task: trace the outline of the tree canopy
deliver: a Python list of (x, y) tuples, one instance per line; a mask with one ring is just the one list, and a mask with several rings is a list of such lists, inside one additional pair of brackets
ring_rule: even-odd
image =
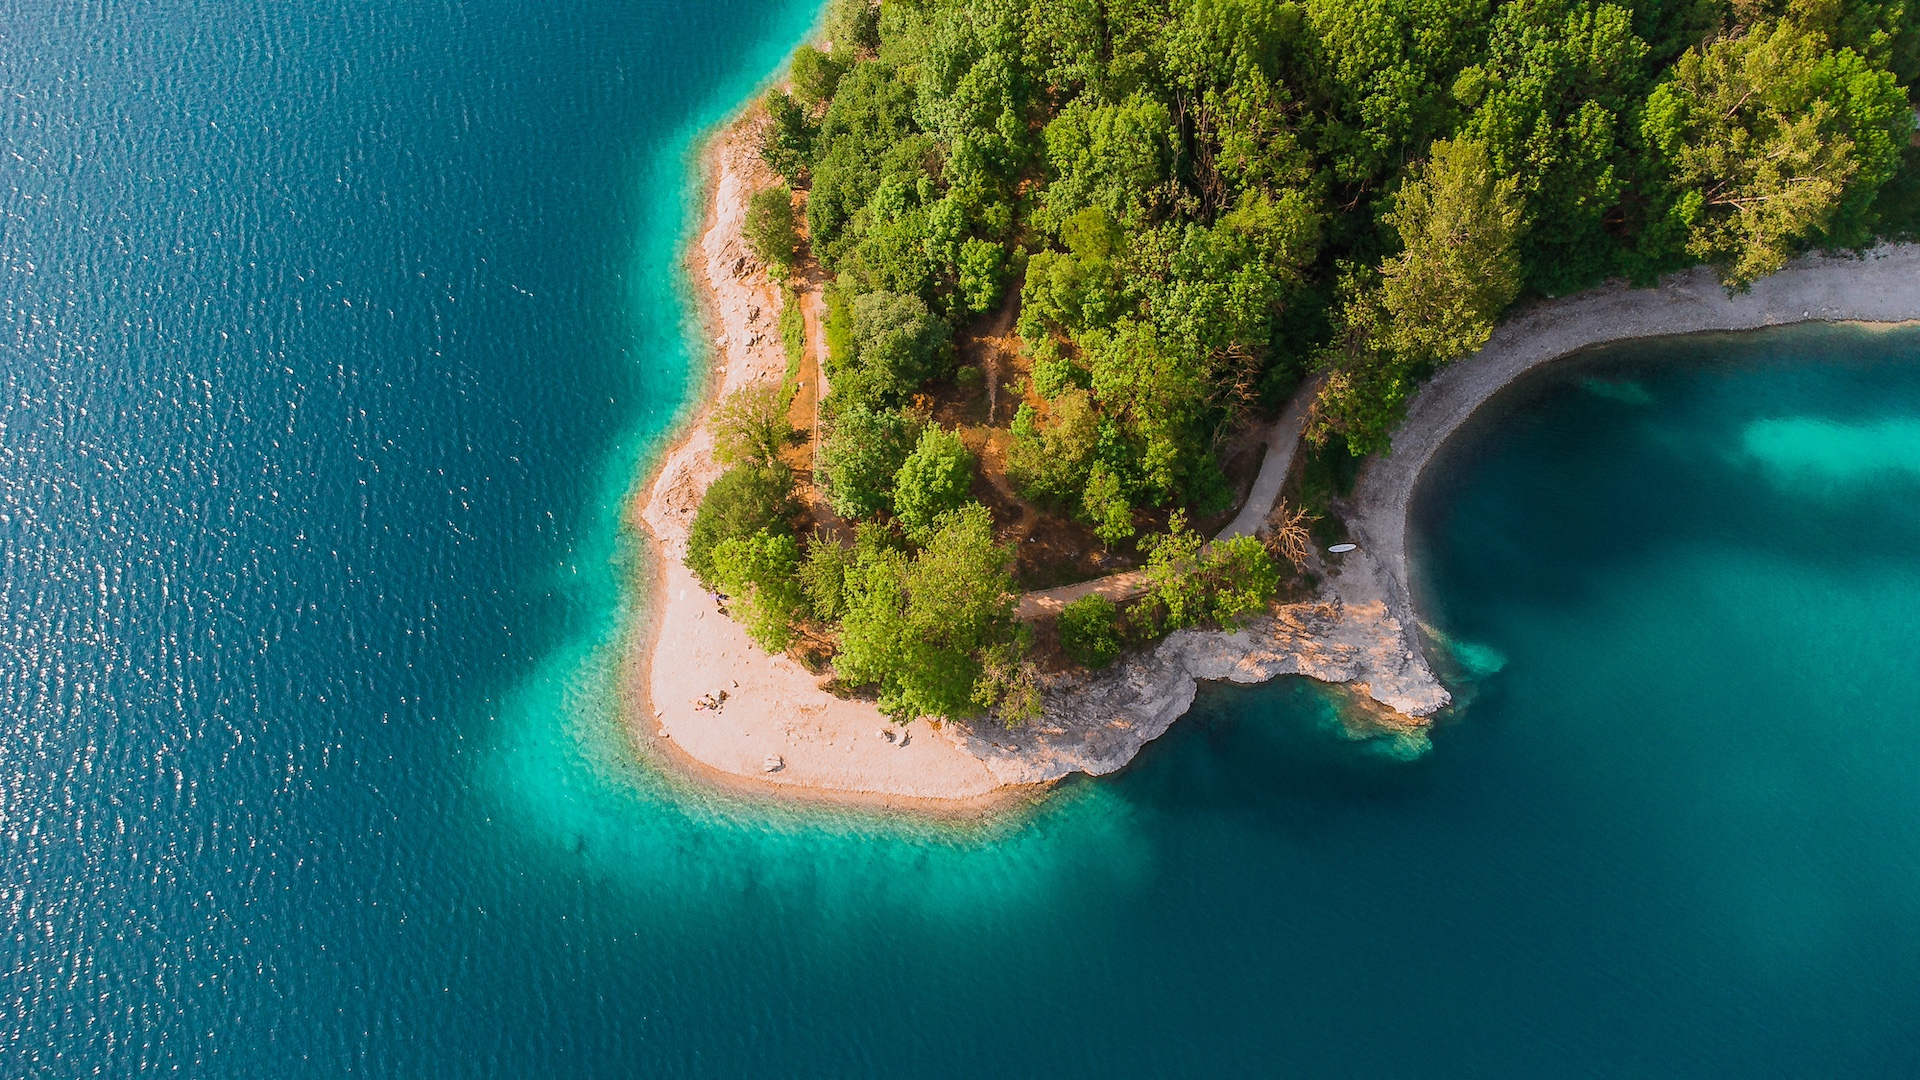
[[(1736, 291), (1813, 249), (1861, 249), (1884, 237), (1920, 237), (1920, 148), (1913, 145), (1912, 83), (1920, 69), (1919, 0), (858, 0), (833, 0), (818, 41), (795, 52), (788, 87), (766, 97), (759, 150), (785, 181), (754, 198), (748, 239), (779, 276), (810, 255), (826, 278), (823, 426), (813, 477), (842, 524), (796, 538), (793, 479), (779, 463), (785, 416), (764, 391), (721, 407), (716, 450), (735, 466), (712, 487), (696, 518), (687, 561), (768, 647), (798, 632), (839, 643), (834, 665), (844, 683), (874, 686), (894, 716), (1030, 715), (1038, 698), (1022, 630), (1012, 621), (1012, 554), (994, 542), (993, 513), (973, 502), (974, 447), (1044, 514), (1077, 519), (1114, 553), (1145, 557), (1150, 593), (1124, 615), (1082, 604), (1061, 628), (1061, 646), (1088, 665), (1109, 660), (1118, 636), (1237, 621), (1262, 608), (1279, 581), (1272, 555), (1250, 539), (1207, 544), (1185, 525), (1233, 503), (1221, 456), (1314, 372), (1325, 375), (1308, 431), (1338, 463), (1382, 451), (1422, 380), (1481, 347), (1514, 303), (1705, 263)], [(1001, 335), (1010, 314), (1016, 373), (956, 349)], [(979, 373), (994, 374), (987, 432), (979, 428)]]

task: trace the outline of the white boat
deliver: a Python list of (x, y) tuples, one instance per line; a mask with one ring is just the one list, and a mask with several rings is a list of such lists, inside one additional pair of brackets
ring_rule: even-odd
[(1331, 546), (1327, 549), (1329, 553), (1342, 554), (1356, 550), (1357, 545), (1350, 543), (1344, 543)]

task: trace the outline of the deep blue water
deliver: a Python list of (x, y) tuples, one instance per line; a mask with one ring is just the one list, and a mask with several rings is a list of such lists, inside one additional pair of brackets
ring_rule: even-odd
[(713, 2), (0, 2), (0, 912), (0, 1075), (379, 1076), (1915, 1076), (1920, 1059), (1920, 334), (1818, 329), (1630, 347), (1553, 368), (1515, 388), (1446, 451), (1420, 502), (1423, 597), (1466, 701), (1419, 759), (1343, 734), (1332, 697), (1303, 682), (1204, 693), (1197, 711), (1117, 779), (1074, 784), (1038, 812), (985, 833), (739, 806), (682, 791), (636, 764), (616, 704), (634, 558), (617, 537), (617, 505), (694, 376), (674, 260), (690, 216), (687, 147), (804, 33), (807, 3)]

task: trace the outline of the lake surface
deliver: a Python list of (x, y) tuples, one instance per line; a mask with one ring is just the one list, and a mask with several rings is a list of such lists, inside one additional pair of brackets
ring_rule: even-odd
[(1038, 812), (983, 832), (759, 809), (684, 791), (637, 764), (618, 710), (621, 633), (636, 619), (617, 507), (696, 376), (674, 257), (695, 209), (686, 151), (806, 30), (805, 3), (425, 2), (0, 3), (0, 803), (0, 1075), (377, 1076), (1914, 1076), (1920, 1063), (1920, 333), (1818, 328), (1623, 347), (1548, 369), (1513, 389), (1445, 450), (1417, 503), (1422, 599), (1463, 702), (1424, 753), (1343, 735), (1333, 696), (1301, 681), (1206, 691), (1195, 711), (1119, 778), (1071, 784)]

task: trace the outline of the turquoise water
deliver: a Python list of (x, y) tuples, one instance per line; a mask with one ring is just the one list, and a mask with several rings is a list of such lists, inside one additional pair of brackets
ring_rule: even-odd
[(738, 805), (678, 788), (638, 764), (616, 708), (635, 557), (618, 539), (617, 505), (694, 378), (674, 260), (690, 219), (686, 148), (804, 32), (807, 5), (559, 3), (0, 3), (4, 204), (0, 241), (0, 912), (0, 1075), (377, 1076), (1904, 1076), (1920, 1071), (1920, 693), (1914, 689), (1920, 553), (1920, 334), (1809, 330), (1621, 349), (1529, 379), (1447, 450), (1419, 505), (1423, 597), (1467, 701), (1420, 758), (1343, 735), (1332, 697), (1302, 682), (1204, 692), (1194, 713), (1118, 778), (1074, 784), (1027, 816), (975, 831)]

